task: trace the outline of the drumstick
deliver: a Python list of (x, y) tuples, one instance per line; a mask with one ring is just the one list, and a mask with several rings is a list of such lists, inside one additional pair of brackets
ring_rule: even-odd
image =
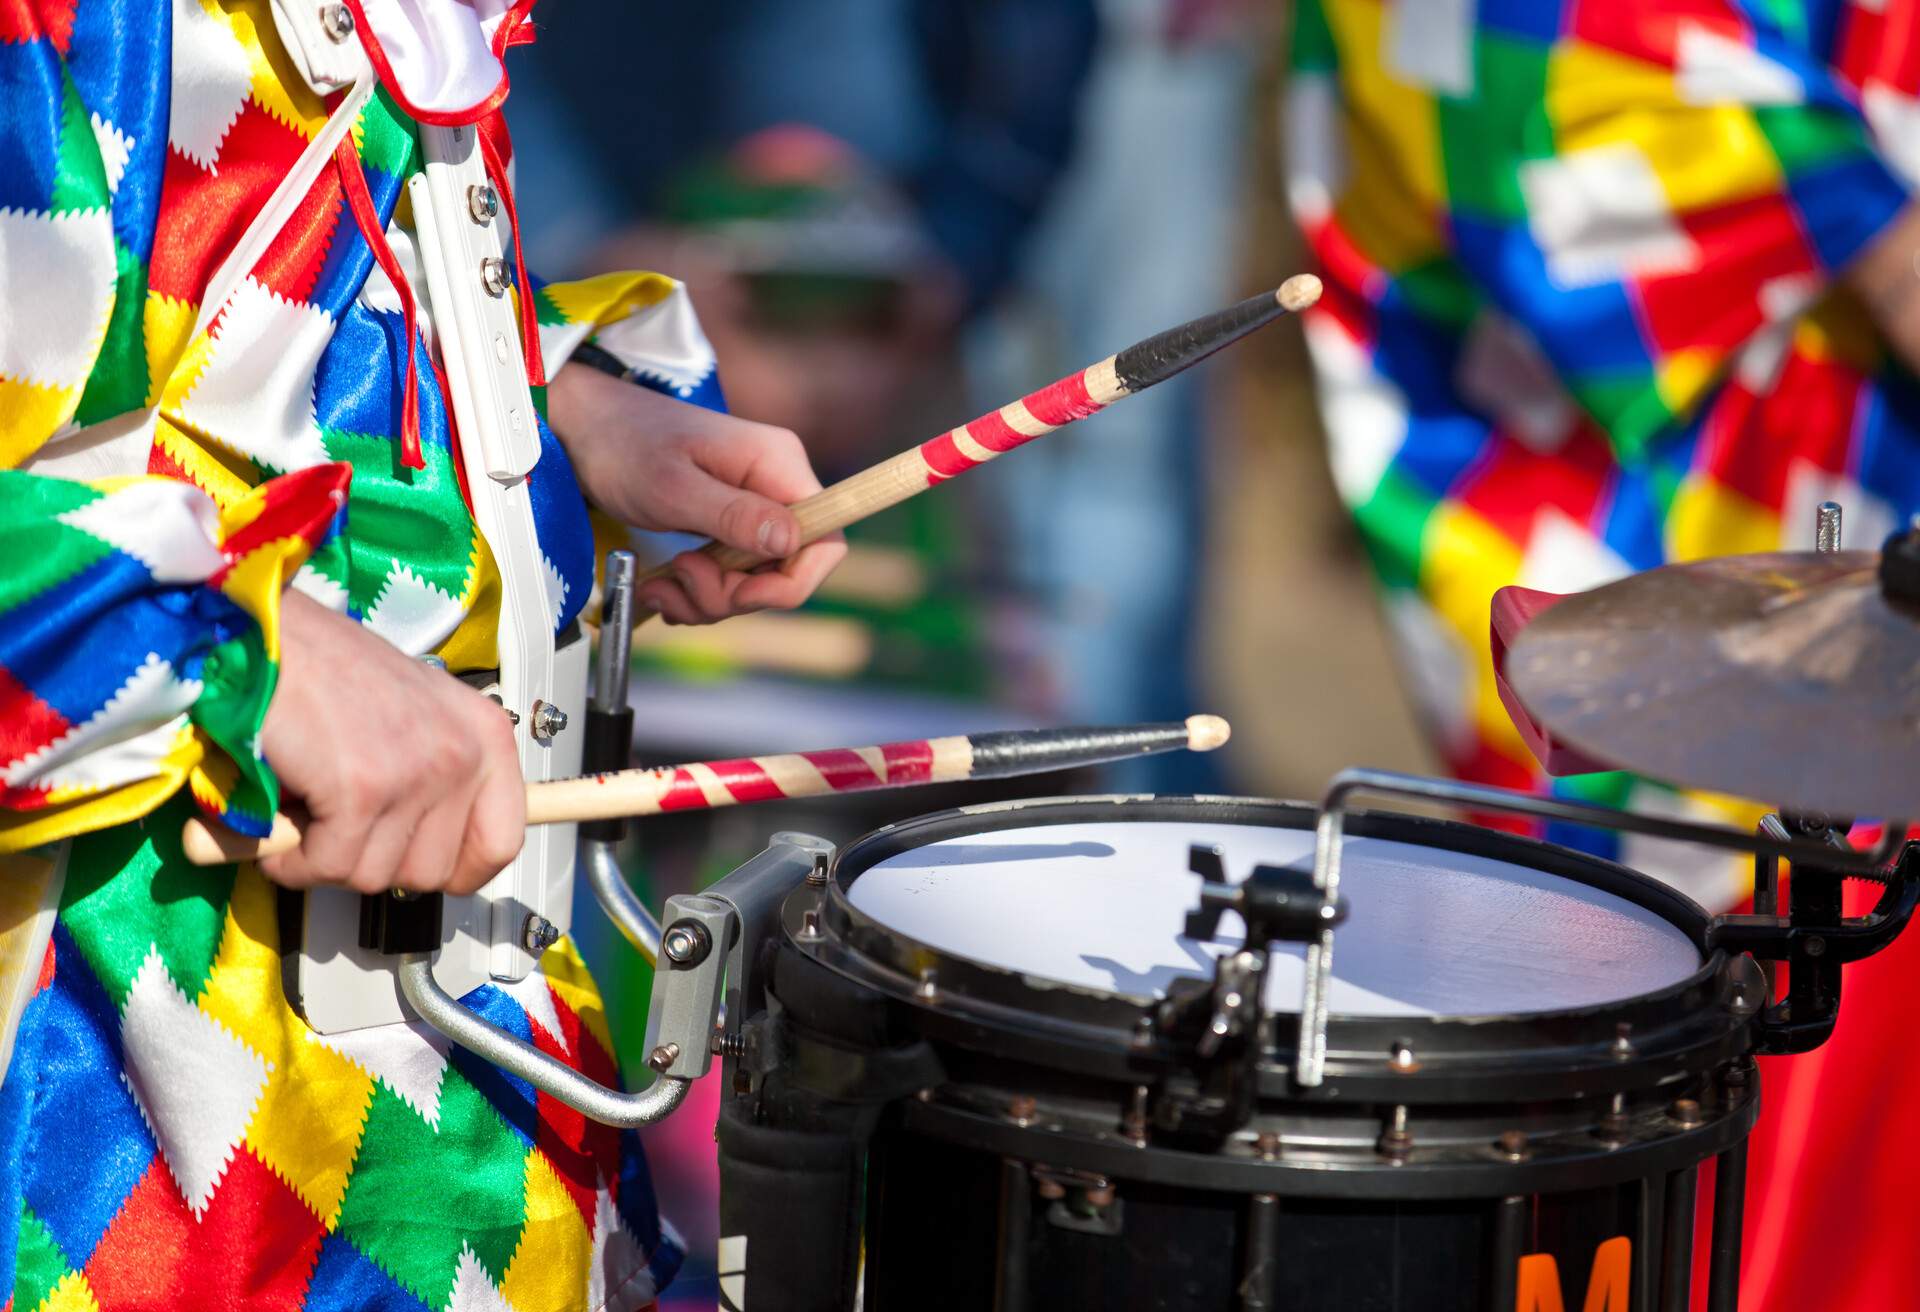
[[(1026, 443), (1168, 379), (1285, 314), (1305, 309), (1317, 301), (1323, 288), (1317, 276), (1302, 274), (1290, 278), (1273, 293), (1265, 293), (1146, 339), (1008, 405), (859, 472), (793, 505), (802, 547)], [(747, 569), (769, 558), (711, 540), (700, 550), (727, 570)], [(668, 575), (672, 569), (670, 561), (640, 575), (638, 584)], [(634, 623), (642, 623), (657, 612), (641, 609)]]
[[(1231, 730), (1224, 718), (1202, 714), (1177, 723), (1122, 727), (1007, 731), (623, 771), (531, 784), (526, 788), (528, 825), (655, 815), (666, 812), (902, 786), (1007, 777), (1080, 767), (1176, 750), (1211, 751), (1227, 742)], [(195, 865), (211, 865), (275, 855), (299, 847), (303, 834), (299, 822), (277, 813), (269, 837), (246, 837), (198, 818), (187, 821), (181, 839), (185, 854)]]

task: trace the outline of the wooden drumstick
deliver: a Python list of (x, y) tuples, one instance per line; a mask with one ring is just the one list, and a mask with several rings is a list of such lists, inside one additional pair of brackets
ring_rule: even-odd
[[(644, 816), (668, 812), (882, 788), (1043, 773), (1176, 750), (1211, 751), (1227, 742), (1231, 730), (1224, 718), (1202, 714), (1181, 723), (998, 732), (613, 772), (528, 785), (526, 822), (531, 825)], [(256, 859), (292, 850), (302, 842), (302, 826), (284, 814), (276, 814), (270, 836), (251, 838), (198, 818), (186, 822), (181, 839), (186, 857), (197, 866)]]
[[(1170, 378), (1287, 313), (1302, 311), (1320, 299), (1322, 283), (1310, 273), (1291, 277), (1277, 289), (1148, 338), (1006, 406), (857, 473), (790, 507), (799, 523), (801, 546), (814, 542), (1002, 454)], [(699, 549), (725, 569), (738, 570), (764, 563), (768, 557), (712, 541)], [(638, 584), (670, 574), (670, 561), (640, 575)], [(642, 623), (658, 612), (640, 609), (634, 623)]]

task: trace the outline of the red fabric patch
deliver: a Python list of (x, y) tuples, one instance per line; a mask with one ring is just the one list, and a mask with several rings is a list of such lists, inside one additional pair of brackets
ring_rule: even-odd
[(766, 771), (752, 759), (732, 759), (707, 763), (734, 799), (741, 802), (750, 802), (784, 798), (786, 794)]
[(285, 226), (280, 230), (252, 271), (253, 278), (282, 296), (299, 301), (309, 301), (344, 211), (344, 200), (337, 171), (323, 169)]
[(1847, 365), (1789, 354), (1774, 385), (1758, 398), (1734, 381), (1726, 385), (1706, 419), (1695, 459), (1696, 469), (1762, 506), (1777, 511), (1785, 507), (1789, 474), (1796, 465), (1809, 464), (1829, 474), (1847, 473), (1857, 411), (1869, 381)]
[(1646, 330), (1663, 354), (1697, 346), (1725, 353), (1745, 342), (1765, 321), (1758, 294), (1763, 283), (1780, 277), (1817, 274), (1817, 261), (1786, 197), (1769, 195), (1680, 216), (1678, 222), (1700, 251), (1699, 267), (1681, 273), (1631, 279)]
[(1060, 380), (1027, 396), (1024, 400), (1027, 409), (1038, 420), (1054, 428), (1096, 413), (1104, 407), (1093, 399), (1087, 389), (1084, 371)]
[[(596, 1191), (603, 1182), (611, 1187), (619, 1175), (620, 1131), (591, 1120), (542, 1092), (537, 1095), (538, 1127), (535, 1146), (547, 1157), (581, 1213), (587, 1228), (592, 1231)], [(552, 1001), (562, 1029), (566, 1049), (535, 1022), (529, 1021), (534, 1045), (543, 1052), (565, 1062), (596, 1081), (611, 1087), (620, 1083), (617, 1066), (564, 1000), (554, 993)]]
[(1582, 422), (1557, 450), (1542, 452), (1503, 432), (1496, 432), (1482, 457), (1464, 477), (1455, 492), (1460, 500), (1494, 525), (1508, 539), (1523, 546), (1530, 540), (1536, 514), (1543, 507), (1552, 506), (1580, 525), (1590, 525), (1614, 474), (1614, 462), (1603, 435), (1589, 422)]
[(307, 142), (248, 100), (220, 146), (217, 174), (206, 171), (171, 148), (167, 152), (163, 183), (166, 203), (161, 207), (149, 269), (150, 289), (198, 304), (216, 267), (234, 248), (282, 178), (292, 169)]
[(56, 740), (71, 729), (69, 722), (56, 710), (15, 679), (4, 666), (0, 664), (0, 762), (14, 762)]
[(175, 1185), (162, 1157), (158, 1156), (102, 1238), (85, 1267), (85, 1276), (103, 1312), (148, 1312), (189, 1307), (208, 1312), (297, 1312), (306, 1294), (325, 1228), (287, 1186), (243, 1146), (238, 1148), (213, 1193), (204, 1217), (196, 1221)]
[(894, 783), (922, 782), (930, 779), (934, 748), (925, 739), (885, 744), (880, 748), (886, 764), (888, 781)]
[(318, 465), (275, 478), (263, 485), (265, 505), (261, 513), (226, 539), (221, 549), (228, 563), (209, 580), (218, 587), (233, 563), (264, 544), (287, 537), (299, 536), (311, 544), (318, 544), (344, 504), (351, 478), (351, 466), (342, 462)]
[(0, 0), (0, 43), (22, 43), (38, 39), (46, 39), (57, 54), (64, 58), (68, 53), (77, 0)]
[(1593, 44), (1671, 68), (1675, 64), (1679, 34), (1686, 27), (1700, 27), (1745, 45), (1752, 45), (1752, 28), (1730, 0), (1664, 0), (1657, 6), (1620, 4), (1615, 0), (1579, 0), (1570, 25), (1572, 35)]
[(55, 945), (50, 938), (45, 952), (40, 973), (33, 992), (37, 994), (51, 986), (55, 978), (57, 965)]
[(1920, 12), (1910, 5), (1891, 5), (1883, 12), (1876, 12), (1863, 3), (1842, 5), (1839, 21), (1843, 29), (1833, 45), (1837, 53), (1833, 65), (1856, 90), (1871, 81), (1881, 82), (1911, 97), (1920, 91)]

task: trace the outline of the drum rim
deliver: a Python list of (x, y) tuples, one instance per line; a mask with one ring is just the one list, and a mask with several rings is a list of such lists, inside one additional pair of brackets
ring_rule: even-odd
[[(1623, 865), (1563, 846), (1456, 821), (1392, 812), (1355, 810), (1346, 817), (1348, 835), (1400, 841), (1511, 862), (1609, 892), (1656, 914), (1687, 936), (1703, 959), (1694, 974), (1647, 993), (1578, 1009), (1430, 1017), (1374, 1017), (1348, 1013), (1329, 1017), (1329, 1072), (1342, 1075), (1349, 1094), (1385, 1075), (1388, 1086), (1447, 1100), (1470, 1097), (1492, 1065), (1533, 1067), (1542, 1094), (1579, 1071), (1604, 1070), (1607, 1084), (1635, 1085), (1697, 1062), (1702, 1048), (1729, 1054), (1740, 1049), (1746, 1020), (1712, 1004), (1725, 996), (1731, 961), (1707, 942), (1712, 917), (1687, 895)], [(1029, 985), (1021, 973), (934, 947), (873, 919), (852, 905), (848, 889), (859, 876), (886, 857), (948, 837), (1007, 828), (1128, 818), (1147, 821), (1203, 818), (1211, 822), (1311, 829), (1319, 811), (1312, 804), (1250, 797), (1109, 794), (1022, 799), (949, 809), (888, 824), (839, 847), (822, 898), (803, 897), (818, 919), (804, 927), (800, 895), (790, 904), (785, 927), (794, 946), (837, 971), (915, 1008), (929, 1033), (1050, 1065), (1076, 1061), (1085, 1070), (1140, 1071), (1172, 1056), (1147, 1039), (1154, 1000), (1053, 982)], [(1278, 1013), (1261, 1081), (1286, 1077), (1295, 1012)], [(1384, 1066), (1388, 1052), (1404, 1043), (1424, 1056), (1427, 1070), (1411, 1079)], [(1615, 1035), (1633, 1031), (1632, 1051), (1622, 1051)]]

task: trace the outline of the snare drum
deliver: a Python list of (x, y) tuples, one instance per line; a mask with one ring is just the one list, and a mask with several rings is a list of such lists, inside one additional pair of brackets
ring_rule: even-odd
[[(1193, 844), (1218, 846), (1234, 879), (1258, 864), (1311, 866), (1314, 812), (1298, 805), (1225, 799), (1088, 798), (1026, 802), (945, 812), (885, 828), (840, 850), (827, 883), (793, 894), (769, 986), (783, 1012), (780, 1073), (767, 1078), (748, 1117), (775, 1124), (808, 1099), (857, 1099), (848, 1071), (906, 1070), (901, 1053), (920, 1052), (921, 1088), (892, 1096), (869, 1126), (860, 1235), (867, 1309), (1115, 1308), (1434, 1312), (1687, 1308), (1698, 1167), (1717, 1156), (1713, 1308), (1734, 1308), (1745, 1141), (1758, 1109), (1751, 1034), (1766, 985), (1753, 963), (1709, 948), (1706, 912), (1666, 886), (1605, 861), (1530, 840), (1445, 821), (1359, 812), (1348, 819), (1341, 888), (1352, 910), (1335, 937), (1325, 1083), (1303, 1090), (1290, 1076), (1305, 950), (1275, 944), (1266, 985), (1267, 1017), (1247, 1059), (1255, 1092), (1245, 1121), (1196, 1138), (1180, 1109), (1214, 1061), (1169, 1032), (1163, 1001), (1239, 946), (1231, 913), (1213, 943), (1181, 936), (1200, 883), (1187, 869)], [(756, 1306), (793, 1306), (756, 1277), (751, 1235), (735, 1235)]]

